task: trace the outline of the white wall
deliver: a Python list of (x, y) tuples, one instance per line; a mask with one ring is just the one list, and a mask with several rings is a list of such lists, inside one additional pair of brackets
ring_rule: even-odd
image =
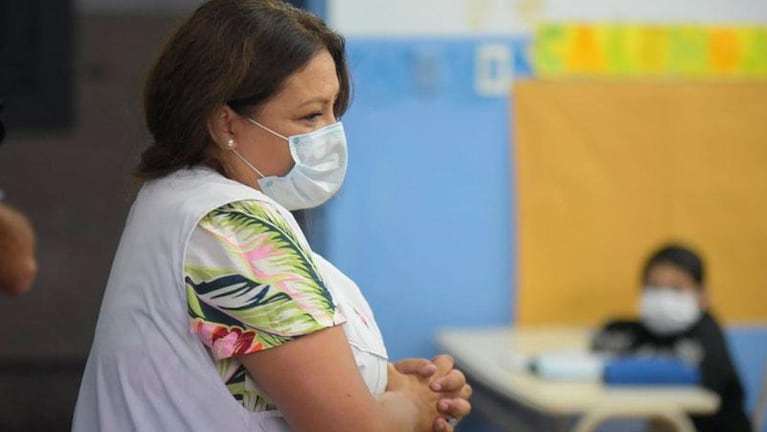
[(328, 0), (328, 19), (331, 24), (347, 36), (445, 35), (456, 36), (479, 34), (499, 34), (504, 35), (529, 33), (536, 22), (543, 20), (625, 21), (691, 23), (767, 23), (767, 0)]

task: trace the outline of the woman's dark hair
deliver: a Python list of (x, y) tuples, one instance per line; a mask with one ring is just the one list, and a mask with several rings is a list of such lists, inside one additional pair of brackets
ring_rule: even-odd
[(687, 273), (698, 285), (702, 286), (705, 279), (704, 264), (699, 255), (692, 250), (686, 247), (672, 244), (664, 247), (652, 254), (645, 263), (642, 273), (643, 281), (646, 281), (650, 271), (655, 265), (666, 264), (674, 266)]
[(251, 114), (280, 91), (286, 79), (304, 66), (321, 50), (327, 49), (334, 61), (341, 90), (333, 110), (338, 118), (347, 110), (350, 97), (350, 82), (345, 57), (345, 43), (343, 37), (329, 29), (318, 17), (277, 0), (211, 0), (199, 7), (172, 36), (149, 74), (144, 91), (144, 105), (146, 122), (153, 139), (152, 145), (143, 152), (135, 174), (142, 179), (158, 178), (182, 168), (204, 163), (222, 172), (223, 168), (217, 159), (207, 127), (208, 116), (219, 106), (227, 104), (240, 114)]

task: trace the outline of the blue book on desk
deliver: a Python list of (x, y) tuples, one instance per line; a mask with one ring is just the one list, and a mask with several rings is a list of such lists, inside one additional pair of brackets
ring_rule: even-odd
[(698, 368), (687, 362), (671, 357), (621, 357), (606, 361), (603, 377), (605, 383), (609, 385), (646, 385), (693, 386), (700, 385), (701, 380)]

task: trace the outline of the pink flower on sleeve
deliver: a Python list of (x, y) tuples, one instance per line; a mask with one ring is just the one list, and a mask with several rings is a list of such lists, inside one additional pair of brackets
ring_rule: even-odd
[(219, 359), (228, 358), (233, 355), (238, 344), (239, 338), (239, 332), (233, 332), (230, 332), (223, 337), (216, 339), (213, 343), (212, 347), (212, 351), (215, 357)]

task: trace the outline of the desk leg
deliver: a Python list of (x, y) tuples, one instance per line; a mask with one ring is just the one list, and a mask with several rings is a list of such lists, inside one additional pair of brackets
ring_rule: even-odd
[[(484, 385), (469, 374), (466, 378), (473, 388), (472, 403), (472, 416), (481, 417), (500, 430), (506, 432), (567, 432), (571, 430), (576, 420), (575, 415), (555, 415), (531, 408), (508, 396), (500, 393), (491, 387)], [(456, 364), (457, 369), (461, 369), (461, 364)]]
[(551, 427), (546, 430), (560, 432), (566, 432), (572, 429), (572, 426), (574, 422), (572, 417), (557, 416), (551, 419)]
[[(510, 397), (505, 395), (475, 379), (471, 374), (467, 374), (467, 380), (471, 385), (473, 390), (472, 401), (472, 417), (481, 417), (498, 429), (504, 432), (565, 432), (571, 429), (573, 418), (565, 419), (553, 418), (546, 414), (529, 407)], [(462, 369), (461, 364), (456, 364), (456, 368)]]
[(671, 428), (670, 430), (681, 432), (695, 432), (694, 426), (688, 417), (679, 411), (669, 409), (665, 410), (641, 409), (623, 407), (619, 408), (597, 408), (585, 414), (578, 422), (573, 430), (575, 432), (594, 432), (599, 425), (610, 419), (627, 418), (647, 418), (655, 420), (661, 420)]
[(473, 385), (472, 406), (473, 406), (472, 415), (477, 415), (483, 417), (496, 427), (505, 432), (537, 432), (539, 429), (531, 427), (517, 415), (519, 407), (515, 409), (512, 402), (501, 399), (487, 392), (480, 386)]
[(648, 432), (674, 432), (676, 429), (668, 422), (658, 418), (654, 418), (649, 421), (648, 426)]

